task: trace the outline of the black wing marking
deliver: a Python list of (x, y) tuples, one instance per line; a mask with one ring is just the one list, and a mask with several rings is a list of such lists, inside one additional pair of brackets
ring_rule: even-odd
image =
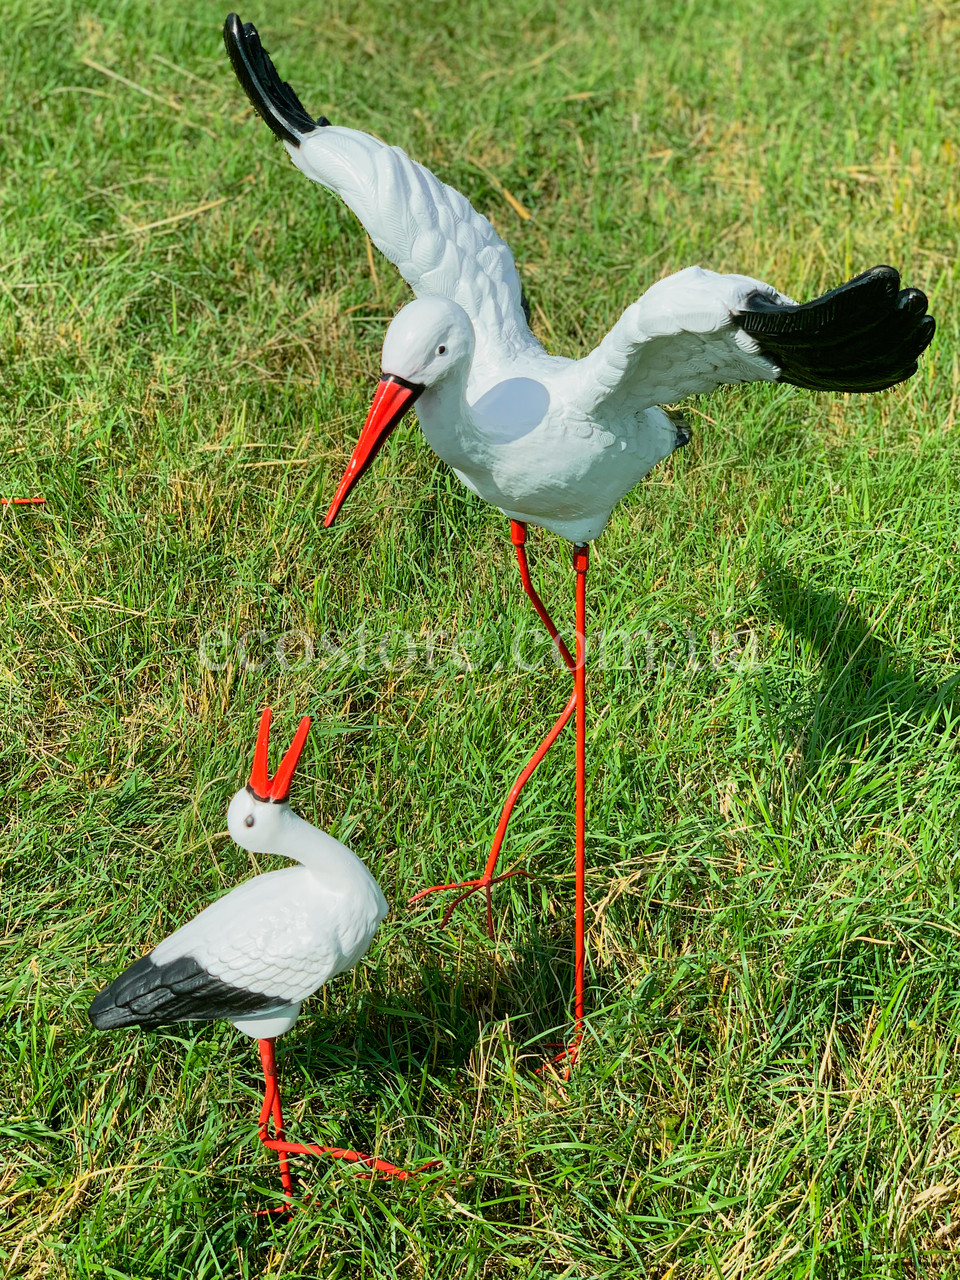
[(226, 19), (223, 33), (225, 45), (236, 75), (254, 107), (270, 128), (280, 139), (298, 147), (303, 136), (331, 123), (324, 116), (314, 120), (304, 108), (296, 93), (288, 83), (281, 80), (272, 61), (262, 45), (255, 27), (251, 24), (242, 24), (239, 16), (232, 12)]
[(158, 966), (147, 956), (134, 964), (95, 997), (89, 1009), (90, 1020), (97, 1029), (105, 1030), (131, 1026), (150, 1029), (181, 1021), (230, 1020), (288, 1006), (291, 1000), (231, 986), (217, 979), (189, 955)]
[(927, 314), (927, 297), (918, 289), (900, 289), (900, 274), (890, 266), (877, 266), (804, 305), (787, 304), (758, 290), (749, 296), (736, 322), (760, 343), (762, 353), (772, 358), (781, 369), (779, 380), (808, 389), (841, 392), (870, 392), (884, 390), (914, 375), (918, 359), (934, 335), (936, 321)]

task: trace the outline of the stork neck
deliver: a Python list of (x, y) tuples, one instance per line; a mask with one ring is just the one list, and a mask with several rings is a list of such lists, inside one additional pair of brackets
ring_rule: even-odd
[(466, 401), (467, 369), (461, 372), (453, 371), (438, 383), (426, 389), (418, 399), (416, 409), (422, 430), (434, 452), (449, 465), (458, 468), (467, 467), (474, 457), (477, 443), (481, 433)]
[(298, 816), (292, 810), (288, 810), (283, 835), (274, 851), (277, 855), (299, 862), (310, 871), (327, 879), (340, 873), (355, 875), (359, 868), (366, 872), (366, 867), (354, 853), (335, 839)]

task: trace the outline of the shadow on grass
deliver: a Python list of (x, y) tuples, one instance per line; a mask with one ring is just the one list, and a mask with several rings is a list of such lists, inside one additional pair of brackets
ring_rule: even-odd
[[(764, 693), (777, 731), (794, 737), (806, 760), (814, 762), (826, 754), (881, 753), (897, 746), (921, 727), (960, 707), (960, 673), (942, 684), (918, 672), (916, 665), (878, 638), (873, 627), (853, 605), (832, 591), (813, 590), (781, 564), (767, 563), (761, 589), (766, 602), (794, 638), (806, 639), (820, 652), (819, 688), (792, 688), (779, 676), (766, 677)], [(885, 721), (888, 732), (876, 732)]]
[[(573, 919), (553, 920), (535, 908), (523, 914), (523, 938), (509, 946), (490, 943), (487, 952), (473, 952), (470, 966), (459, 968), (454, 976), (449, 965), (433, 960), (419, 964), (416, 984), (382, 993), (365, 993), (354, 1013), (338, 1019), (320, 1015), (314, 1020), (301, 1019), (299, 1038), (277, 1050), (282, 1071), (300, 1070), (311, 1080), (341, 1074), (359, 1093), (382, 1096), (384, 1077), (451, 1079), (467, 1065), (490, 1025), (508, 1023), (523, 1064), (534, 1070), (551, 1056), (548, 1046), (570, 1032), (574, 982)], [(590, 965), (588, 975), (590, 1005), (602, 1004), (619, 984), (614, 974)]]

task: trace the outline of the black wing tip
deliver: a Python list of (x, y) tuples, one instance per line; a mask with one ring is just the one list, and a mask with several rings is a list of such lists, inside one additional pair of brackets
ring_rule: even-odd
[(203, 1022), (221, 1019), (230, 1020), (275, 1010), (290, 1004), (286, 998), (236, 987), (219, 979), (188, 954), (157, 965), (150, 954), (134, 963), (95, 997), (88, 1012), (91, 1023), (99, 1030), (112, 1030), (129, 1027), (151, 1030), (180, 1022)]
[(809, 303), (789, 305), (759, 292), (751, 294), (737, 319), (742, 328), (758, 340), (762, 351), (780, 366), (779, 381), (814, 390), (857, 393), (882, 391), (907, 380), (917, 372), (917, 361), (931, 341), (937, 325), (927, 313), (928, 299), (921, 289), (900, 287), (900, 272), (886, 264), (873, 267)]
[[(934, 337), (936, 330), (936, 321), (934, 316), (927, 314), (923, 314), (920, 325), (919, 330), (921, 337), (920, 345), (917, 351), (918, 356), (924, 352)], [(925, 309), (927, 301), (926, 295), (921, 294)]]
[(91, 1005), (88, 1011), (89, 1020), (94, 1028), (102, 1031), (119, 1029), (127, 1026), (138, 1025), (135, 1021), (131, 1019), (127, 1011), (108, 1001), (98, 1006), (97, 1002), (98, 996)]
[(304, 108), (296, 93), (287, 82), (281, 80), (269, 55), (263, 47), (255, 26), (250, 23), (244, 24), (236, 13), (231, 12), (226, 19), (223, 30), (224, 43), (236, 76), (255, 109), (276, 136), (294, 146), (299, 146), (303, 137), (320, 127), (330, 125), (325, 116), (315, 120)]
[(675, 430), (675, 450), (678, 450), (686, 446), (692, 438), (692, 430), (686, 418), (681, 414), (665, 411), (666, 415), (669, 419)]
[(92, 1002), (88, 1010), (88, 1018), (96, 1030), (113, 1030), (127, 1026), (138, 1025), (137, 1019), (132, 1015), (130, 1010), (117, 1002), (114, 990), (114, 984), (110, 984), (99, 992)]
[(127, 1001), (131, 990), (143, 989), (144, 978), (148, 987), (154, 985), (152, 979), (156, 969), (149, 957), (145, 956), (138, 960), (97, 994), (89, 1007), (88, 1016), (91, 1023), (97, 1030), (112, 1030), (124, 1027), (142, 1025), (139, 1017), (131, 1009)]
[(890, 264), (879, 264), (853, 277), (845, 285), (853, 285), (860, 284), (870, 281), (883, 282), (892, 293), (900, 290), (900, 272)]
[[(874, 306), (887, 312), (901, 295), (899, 271), (888, 265), (879, 265), (863, 272), (824, 294), (803, 304), (785, 304), (779, 297), (757, 290), (748, 295), (737, 320), (747, 332), (760, 335), (795, 336), (797, 341), (816, 342), (821, 333), (835, 328), (847, 334), (871, 326), (875, 321)], [(926, 298), (919, 290), (907, 290), (911, 295), (918, 294), (923, 298), (925, 310)]]

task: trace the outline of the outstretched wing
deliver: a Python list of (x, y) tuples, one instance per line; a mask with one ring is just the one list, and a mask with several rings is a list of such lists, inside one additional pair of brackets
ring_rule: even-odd
[(442, 295), (459, 302), (474, 323), (480, 348), (489, 342), (515, 348), (530, 341), (525, 302), (512, 254), (486, 218), (476, 212), (465, 198), (398, 149), (356, 130), (331, 125), (324, 117), (313, 121), (288, 83), (281, 81), (252, 24), (243, 24), (235, 13), (225, 21), (224, 41), (236, 74), (256, 110), (285, 145), (295, 165), (309, 178), (339, 195), (358, 218), (380, 251), (394, 264), (418, 296)]
[(587, 392), (595, 406), (605, 403), (637, 410), (674, 401), (691, 394), (709, 392), (722, 383), (781, 381), (809, 389), (848, 392), (880, 391), (908, 378), (917, 370), (917, 359), (934, 335), (935, 323), (926, 313), (927, 297), (917, 289), (901, 290), (899, 274), (892, 267), (878, 266), (802, 306), (763, 282), (740, 275), (722, 275), (693, 266), (661, 280), (630, 306), (603, 341), (583, 362)]

